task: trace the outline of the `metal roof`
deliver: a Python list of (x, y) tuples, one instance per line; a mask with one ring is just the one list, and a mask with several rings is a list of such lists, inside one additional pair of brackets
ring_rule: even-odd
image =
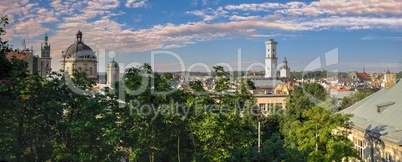
[(370, 135), (395, 144), (401, 146), (402, 144), (402, 82), (398, 82), (389, 88), (381, 90), (377, 92), (355, 104), (341, 111), (341, 113), (346, 114), (355, 114), (351, 119), (354, 125), (354, 128)]
[(254, 86), (258, 88), (269, 88), (273, 89), (277, 87), (277, 85), (282, 84), (284, 83), (280, 80), (267, 78), (268, 79), (265, 78), (261, 79), (252, 79), (250, 80), (254, 82)]

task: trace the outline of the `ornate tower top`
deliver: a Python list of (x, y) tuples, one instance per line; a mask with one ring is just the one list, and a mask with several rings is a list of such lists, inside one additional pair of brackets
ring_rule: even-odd
[(48, 45), (48, 37), (46, 32), (45, 35), (44, 40), (45, 46)]
[(45, 42), (41, 44), (41, 49), (44, 50), (50, 50), (50, 43), (48, 41), (48, 36), (46, 32), (45, 34), (44, 41)]
[(82, 42), (82, 35), (83, 35), (81, 31), (79, 29), (76, 35), (77, 41), (78, 42)]
[(286, 56), (283, 61), (283, 66), (281, 66), (285, 69), (289, 69), (287, 62), (288, 64)]

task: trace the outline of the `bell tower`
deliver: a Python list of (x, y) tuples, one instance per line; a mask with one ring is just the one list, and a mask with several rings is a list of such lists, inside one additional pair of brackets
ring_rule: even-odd
[(286, 57), (285, 57), (283, 61), (283, 65), (280, 71), (280, 77), (283, 78), (289, 78), (290, 76), (290, 69), (288, 65), (288, 63)]
[(52, 59), (50, 55), (51, 47), (49, 42), (48, 41), (48, 37), (46, 32), (45, 34), (44, 41), (41, 45), (41, 56), (40, 60), (41, 68), (40, 74), (41, 76), (45, 76), (49, 74), (50, 74), (51, 70), (52, 70), (51, 65), (51, 59)]
[(277, 48), (277, 42), (272, 39), (268, 40), (270, 41), (265, 42), (266, 48), (265, 66), (265, 78), (276, 78), (277, 59), (277, 54), (276, 56)]
[(109, 87), (110, 88), (114, 89), (115, 88), (115, 84), (119, 79), (119, 74), (120, 72), (118, 63), (115, 60), (114, 62), (114, 57), (113, 60), (109, 63), (107, 67), (106, 78), (106, 83)]

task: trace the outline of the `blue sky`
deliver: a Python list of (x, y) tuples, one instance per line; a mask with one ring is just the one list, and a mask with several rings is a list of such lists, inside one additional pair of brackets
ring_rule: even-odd
[[(291, 70), (303, 70), (310, 62), (319, 57), (324, 61), (325, 53), (338, 47), (338, 64), (323, 68), (343, 71), (364, 69), (369, 72), (382, 72), (388, 68), (395, 72), (402, 71), (402, 2), (398, 0), (389, 0), (385, 1), (375, 0), (366, 1), (352, 0), (292, 1), (271, 1), (197, 0), (175, 1), (129, 0), (125, 1), (109, 0), (26, 0), (19, 1), (11, 0), (1, 0), (0, 12), (8, 15), (10, 19), (10, 24), (7, 28), (7, 35), (2, 37), (18, 48), (22, 39), (26, 39), (26, 44), (38, 51), (44, 35), (47, 31), (52, 48), (52, 64), (53, 70), (60, 69), (61, 52), (75, 41), (75, 33), (80, 29), (83, 33), (83, 39), (95, 52), (100, 53), (103, 49), (120, 63), (121, 67), (127, 67), (146, 62), (151, 62), (151, 51), (169, 51), (174, 53), (183, 60), (185, 71), (193, 66), (201, 64), (211, 67), (218, 63), (225, 63), (237, 70), (238, 61), (241, 61), (241, 69), (244, 70), (254, 63), (264, 63), (265, 47), (264, 42), (272, 38), (278, 41), (278, 62), (282, 62), (283, 58), (287, 57)], [(170, 55), (155, 55), (155, 66), (157, 71), (174, 71), (181, 70), (177, 59)], [(204, 71), (200, 66), (196, 66), (193, 71)], [(241, 49), (241, 60), (238, 59), (238, 49)], [(107, 56), (106, 63), (112, 59)], [(104, 71), (102, 65), (99, 71)]]

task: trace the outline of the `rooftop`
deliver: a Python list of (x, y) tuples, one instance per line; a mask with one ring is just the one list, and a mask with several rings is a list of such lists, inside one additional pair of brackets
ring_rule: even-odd
[(402, 95), (402, 82), (394, 84), (391, 88), (381, 90), (368, 97), (357, 103), (341, 111), (341, 113), (346, 114), (352, 114), (354, 115), (351, 119), (354, 125), (354, 128), (370, 135), (381, 139), (402, 146), (402, 122), (399, 120), (402, 115), (402, 100), (400, 99)]

